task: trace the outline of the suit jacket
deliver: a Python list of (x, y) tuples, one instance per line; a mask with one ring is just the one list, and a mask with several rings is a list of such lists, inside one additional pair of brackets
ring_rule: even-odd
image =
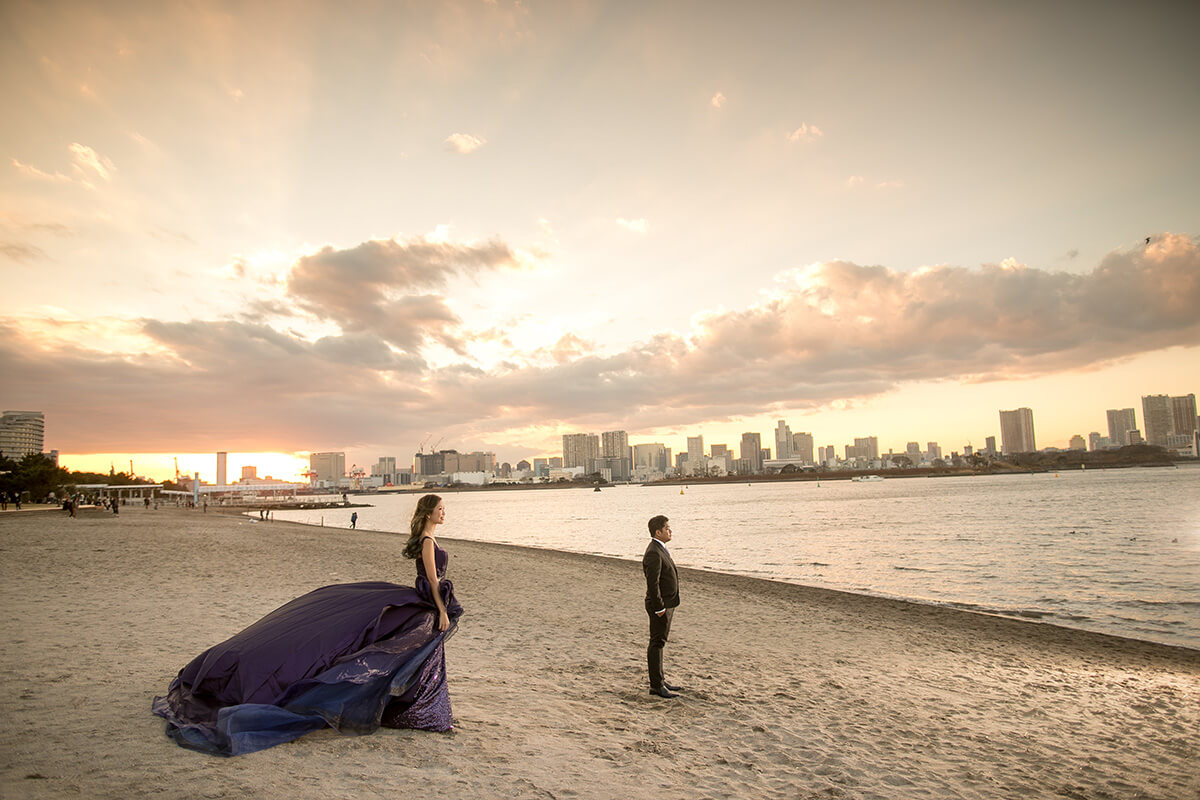
[(652, 539), (645, 552), (643, 559), (643, 568), (647, 584), (645, 603), (648, 612), (653, 614), (665, 608), (673, 608), (679, 606), (678, 572), (675, 563), (663, 545), (656, 540)]

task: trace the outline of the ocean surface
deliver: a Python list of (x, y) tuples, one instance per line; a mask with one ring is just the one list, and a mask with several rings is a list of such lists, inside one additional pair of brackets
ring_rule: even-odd
[[(672, 556), (684, 566), (956, 607), (1200, 649), (1200, 465), (1171, 468), (1140, 468), (1018, 475), (940, 478), (892, 478), (870, 483), (838, 481), (701, 485), (668, 487), (638, 486), (536, 491), (442, 492), (448, 514), (441, 536), (612, 556), (639, 561), (648, 538), (647, 519), (662, 512), (672, 520)], [(406, 532), (416, 497), (404, 495), (360, 498), (374, 507), (342, 510), (277, 511), (276, 518), (347, 528), (351, 510), (359, 512), (359, 528)]]

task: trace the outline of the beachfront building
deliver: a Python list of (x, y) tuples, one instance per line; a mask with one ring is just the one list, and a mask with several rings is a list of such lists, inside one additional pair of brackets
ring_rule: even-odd
[(384, 485), (390, 484), (395, 485), (394, 477), (397, 471), (396, 457), (379, 457), (376, 464), (371, 467), (370, 473), (372, 477), (382, 478)]
[(798, 432), (792, 435), (792, 456), (806, 464), (810, 464), (814, 463), (814, 435), (810, 432)]
[(785, 420), (778, 420), (774, 436), (775, 440), (775, 451), (777, 459), (789, 459), (792, 455), (792, 433)]
[(707, 473), (706, 457), (704, 453), (704, 446), (703, 435), (692, 437), (687, 437), (687, 464), (688, 474), (697, 475), (702, 475)]
[(1171, 398), (1167, 395), (1151, 395), (1142, 397), (1143, 420), (1145, 433), (1145, 441), (1150, 444), (1163, 447), (1167, 447), (1167, 437), (1173, 432), (1173, 414)]
[(1036, 451), (1036, 445), (1032, 412), (1030, 408), (1023, 407), (1013, 410), (999, 410), (1001, 433), (1001, 446), (1003, 454), (1025, 453)]
[(601, 452), (598, 466), (599, 470), (607, 469), (611, 470), (612, 476), (611, 480), (627, 481), (631, 479), (633, 470), (633, 459), (632, 450), (628, 443), (628, 433), (622, 430), (605, 432), (601, 434)]
[(0, 415), (0, 455), (14, 460), (18, 460), (29, 454), (39, 454), (43, 452), (45, 423), (43, 412), (11, 410)]
[(658, 477), (664, 477), (671, 469), (672, 464), (671, 457), (671, 450), (661, 443), (646, 443), (633, 446), (633, 459), (635, 474), (639, 469), (652, 473), (658, 473)]
[(741, 460), (745, 462), (746, 474), (756, 474), (762, 471), (763, 462), (762, 457), (761, 434), (752, 432), (745, 432), (741, 436), (740, 454)]
[(460, 453), (455, 450), (443, 451), (444, 458), (443, 469), (447, 474), (484, 472), (490, 475), (495, 473), (496, 455), (491, 452), (475, 451), (468, 453)]
[(1124, 409), (1110, 409), (1106, 410), (1108, 430), (1108, 439), (1115, 446), (1123, 446), (1129, 444), (1128, 437), (1128, 432), (1137, 429), (1136, 416), (1134, 408), (1126, 408)]
[(328, 485), (336, 486), (346, 474), (344, 452), (323, 452), (310, 454), (310, 475), (314, 484), (324, 483)]
[(576, 434), (563, 434), (562, 439), (563, 454), (562, 459), (562, 469), (569, 469), (579, 467), (591, 472), (595, 462), (600, 456), (600, 439), (596, 434), (578, 433)]
[(1197, 430), (1197, 408), (1195, 394), (1188, 395), (1171, 398), (1172, 410), (1172, 423), (1173, 433), (1177, 435), (1189, 436)]

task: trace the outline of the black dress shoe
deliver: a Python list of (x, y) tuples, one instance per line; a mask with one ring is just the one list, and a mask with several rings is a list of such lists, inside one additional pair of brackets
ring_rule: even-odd
[(679, 696), (674, 693), (664, 686), (665, 687), (654, 688), (650, 688), (649, 694), (665, 698), (674, 698)]
[(668, 690), (677, 692), (683, 690), (683, 687), (664, 682), (663, 687)]

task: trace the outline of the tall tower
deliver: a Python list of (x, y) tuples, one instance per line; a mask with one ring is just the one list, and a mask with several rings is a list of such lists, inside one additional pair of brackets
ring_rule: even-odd
[(1151, 395), (1142, 397), (1144, 432), (1145, 441), (1149, 444), (1163, 447), (1167, 447), (1167, 437), (1173, 432), (1173, 411), (1171, 398), (1167, 395)]
[(706, 472), (707, 467), (705, 461), (703, 435), (692, 437), (687, 437), (687, 459), (688, 471), (693, 475)]
[(760, 473), (763, 467), (761, 441), (761, 434), (754, 432), (742, 433), (740, 449), (740, 457), (746, 463), (749, 470), (752, 474)]
[(1001, 447), (1004, 454), (1036, 452), (1033, 418), (1031, 409), (1023, 407), (1015, 410), (999, 411), (1001, 431)]
[(594, 461), (600, 457), (600, 438), (594, 434), (582, 433), (578, 434), (564, 434), (562, 438), (563, 442), (563, 468), (580, 467), (589, 472), (594, 466)]
[(811, 432), (798, 432), (792, 435), (792, 451), (793, 457), (800, 459), (807, 464), (814, 463), (814, 438)]
[(1182, 396), (1171, 396), (1173, 433), (1179, 435), (1191, 435), (1197, 428), (1197, 412), (1196, 399), (1194, 393)]
[(784, 420), (779, 420), (775, 432), (775, 459), (786, 459), (791, 457), (793, 447), (791, 430)]
[(227, 452), (216, 452), (216, 478), (215, 483), (219, 486), (223, 486), (227, 485)]
[(1131, 408), (1124, 409), (1110, 409), (1106, 411), (1108, 427), (1108, 438), (1113, 445), (1125, 446), (1129, 444), (1128, 437), (1128, 432), (1137, 429), (1135, 409)]

